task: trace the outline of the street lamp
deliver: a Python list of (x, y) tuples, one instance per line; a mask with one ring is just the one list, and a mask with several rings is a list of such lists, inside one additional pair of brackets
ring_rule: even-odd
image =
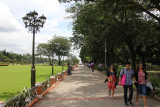
[(54, 60), (53, 62), (54, 58), (54, 53), (52, 56), (52, 75), (54, 75), (54, 67), (53, 69), (54, 62), (53, 64)]
[(62, 68), (62, 72), (64, 69), (64, 51), (62, 50), (59, 51), (63, 53), (63, 57)]
[[(63, 60), (62, 71), (64, 70), (64, 55), (63, 56)], [(62, 53), (64, 54), (64, 52)]]
[(62, 72), (64, 69), (64, 55), (65, 57), (64, 53), (68, 53), (68, 51), (59, 50), (61, 51), (59, 52), (63, 52), (63, 60), (62, 64), (63, 62), (62, 67)]
[(59, 43), (54, 43), (54, 47), (52, 51), (53, 52), (52, 55), (52, 75), (54, 75), (54, 50), (56, 49), (56, 45), (59, 45)]
[(22, 18), (25, 25), (25, 28), (28, 28), (28, 31), (32, 33), (33, 33), (33, 39), (32, 54), (32, 61), (31, 76), (31, 87), (34, 87), (35, 85), (35, 71), (36, 73), (35, 66), (35, 33), (36, 33), (40, 31), (40, 28), (42, 28), (47, 18), (43, 15), (39, 17), (38, 18), (38, 13), (34, 10), (35, 11), (25, 14), (27, 15)]

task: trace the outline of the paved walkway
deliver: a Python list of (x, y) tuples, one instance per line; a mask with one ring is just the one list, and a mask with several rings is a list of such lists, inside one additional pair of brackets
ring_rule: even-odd
[[(108, 96), (107, 86), (108, 85), (104, 83), (105, 77), (104, 75), (96, 71), (92, 73), (91, 70), (86, 67), (82, 66), (79, 66), (74, 72), (73, 70), (73, 75), (69, 76), (62, 81), (57, 87), (53, 89), (45, 95), (43, 99), (37, 102), (34, 106), (35, 107), (125, 107), (123, 101), (123, 91), (122, 87), (117, 87), (115, 96), (115, 100), (112, 100), (111, 97)], [(160, 102), (158, 102), (149, 98), (147, 98), (147, 101), (148, 107), (160, 107)], [(138, 107), (143, 107), (143, 103), (141, 102), (139, 106), (135, 106)], [(133, 103), (135, 104), (135, 94), (134, 97)], [(141, 100), (139, 101), (142, 101), (142, 97)]]

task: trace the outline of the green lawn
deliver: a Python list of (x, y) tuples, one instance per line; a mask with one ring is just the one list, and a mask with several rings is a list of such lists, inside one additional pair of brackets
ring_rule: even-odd
[[(8, 66), (0, 66), (0, 101), (5, 101), (15, 96), (21, 92), (24, 88), (24, 87), (28, 87), (32, 86), (30, 84), (31, 70), (31, 66), (29, 65), (12, 65)], [(51, 76), (52, 68), (51, 66), (36, 66), (36, 82), (41, 82), (45, 80), (46, 78)], [(59, 73), (57, 72), (62, 72), (62, 67), (60, 66), (54, 66), (54, 74)], [(66, 69), (67, 69), (67, 67), (63, 68)]]

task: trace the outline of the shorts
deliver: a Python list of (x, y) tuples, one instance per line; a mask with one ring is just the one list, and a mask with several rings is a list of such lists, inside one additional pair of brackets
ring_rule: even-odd
[(146, 96), (146, 85), (138, 84), (137, 91), (138, 96), (140, 93), (144, 96)]

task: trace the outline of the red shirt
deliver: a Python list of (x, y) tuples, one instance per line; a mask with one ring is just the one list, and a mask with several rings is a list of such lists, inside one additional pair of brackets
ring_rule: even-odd
[(138, 83), (144, 85), (146, 84), (145, 77), (145, 73), (143, 71), (139, 71), (138, 74)]

